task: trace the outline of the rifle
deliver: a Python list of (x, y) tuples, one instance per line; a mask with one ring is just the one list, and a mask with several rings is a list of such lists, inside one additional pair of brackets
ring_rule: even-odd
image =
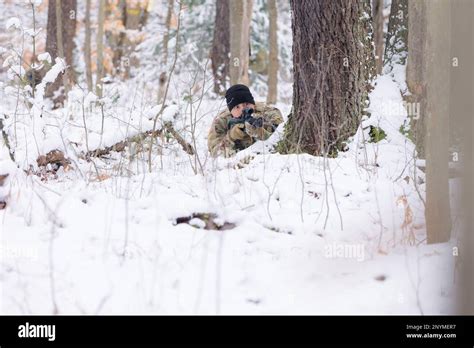
[(263, 125), (263, 118), (259, 117), (260, 118), (256, 118), (252, 117), (252, 112), (253, 114), (254, 110), (250, 108), (247, 108), (243, 110), (242, 115), (238, 118), (232, 118), (232, 119), (228, 121), (228, 129), (231, 129), (234, 125), (247, 122), (251, 124), (253, 126), (257, 128), (262, 127)]

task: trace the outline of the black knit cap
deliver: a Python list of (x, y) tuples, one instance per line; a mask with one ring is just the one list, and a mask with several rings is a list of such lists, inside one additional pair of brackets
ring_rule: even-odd
[(247, 102), (255, 105), (254, 99), (248, 87), (242, 84), (237, 84), (230, 87), (226, 92), (225, 96), (228, 107), (230, 111), (235, 106), (241, 103)]

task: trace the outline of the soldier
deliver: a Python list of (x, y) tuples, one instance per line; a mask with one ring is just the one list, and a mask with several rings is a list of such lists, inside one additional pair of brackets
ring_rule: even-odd
[[(228, 108), (217, 115), (212, 124), (208, 137), (208, 148), (212, 157), (216, 157), (220, 155), (227, 157), (234, 155), (235, 153), (248, 147), (258, 140), (266, 140), (283, 120), (281, 113), (277, 108), (265, 105), (265, 103), (258, 102), (256, 103), (248, 87), (241, 84), (236, 84), (228, 89), (225, 96)], [(250, 120), (244, 121), (243, 116), (249, 113), (249, 109), (253, 111)]]

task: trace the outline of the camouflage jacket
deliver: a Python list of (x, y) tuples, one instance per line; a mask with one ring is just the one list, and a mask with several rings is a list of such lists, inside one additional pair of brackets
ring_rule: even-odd
[(222, 155), (229, 157), (235, 154), (235, 153), (248, 147), (258, 140), (265, 140), (273, 133), (276, 128), (283, 120), (280, 110), (274, 107), (265, 105), (265, 103), (257, 102), (255, 108), (255, 112), (251, 115), (255, 118), (263, 117), (263, 127), (259, 128), (249, 127), (249, 124), (246, 124), (245, 131), (245, 137), (241, 140), (235, 142), (230, 139), (229, 134), (228, 121), (232, 119), (231, 111), (225, 110), (219, 113), (214, 120), (210, 129), (208, 137), (208, 148), (212, 157), (216, 157)]

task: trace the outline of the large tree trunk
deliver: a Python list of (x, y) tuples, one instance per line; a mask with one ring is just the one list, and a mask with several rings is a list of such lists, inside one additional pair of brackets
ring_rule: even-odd
[(105, 0), (99, 0), (98, 26), (97, 37), (97, 65), (96, 88), (96, 96), (102, 97), (103, 92), (102, 90), (103, 86), (102, 79), (104, 76), (104, 66), (103, 47), (104, 31), (105, 9)]
[(278, 74), (279, 64), (278, 57), (277, 22), (277, 11), (276, 0), (268, 0), (269, 26), (269, 56), (268, 79), (268, 87), (267, 104), (275, 104), (277, 101), (278, 92), (277, 88), (278, 80)]
[(385, 44), (384, 63), (388, 68), (388, 72), (391, 72), (394, 65), (396, 64), (405, 65), (407, 56), (408, 44), (408, 0), (392, 0), (386, 40)]
[[(427, 107), (423, 104), (426, 100), (424, 82), (424, 71), (425, 59), (424, 54), (426, 39), (426, 15), (425, 2), (422, 0), (418, 1), (408, 1), (408, 51), (406, 71), (406, 81), (408, 89), (411, 95), (407, 97), (407, 101), (411, 103), (419, 103), (421, 111)], [(425, 118), (421, 117), (415, 121), (413, 126), (416, 149), (419, 157), (425, 158), (424, 140), (425, 128)]]
[[(76, 24), (77, 0), (63, 0), (56, 3), (56, 0), (50, 0), (48, 6), (47, 36), (46, 43), (46, 51), (51, 55), (53, 65), (56, 57), (64, 58), (68, 67), (63, 76), (58, 77), (55, 82), (49, 85), (46, 92), (46, 97), (52, 97), (56, 107), (61, 106), (65, 98), (65, 91), (75, 80), (72, 67), (73, 61), (74, 39), (76, 28)], [(62, 87), (65, 87), (61, 94), (56, 93)]]
[(425, 70), (426, 78), (426, 108), (423, 114), (426, 119), (425, 147), (426, 151), (426, 203), (425, 212), (427, 231), (427, 244), (446, 242), (450, 239), (451, 224), (450, 211), (449, 176), (449, 168), (448, 164), (449, 154), (449, 107), (451, 60), (450, 48), (451, 12), (451, 5), (449, 1), (441, 0), (424, 0), (426, 12)]
[(384, 22), (383, 13), (383, 0), (372, 0), (372, 12), (374, 27), (374, 35), (375, 51), (376, 73), (381, 75), (383, 66), (383, 46), (384, 48), (383, 33)]
[(230, 51), (231, 55), (230, 64), (230, 76), (231, 84), (241, 83), (249, 86), (249, 78), (248, 74), (250, 49), (250, 27), (253, 4), (253, 0), (242, 0), (240, 1), (230, 1), (230, 13), (232, 14), (230, 17)]
[(229, 8), (229, 0), (216, 0), (216, 11), (214, 31), (213, 40), (213, 44), (211, 53), (212, 69), (214, 77), (214, 92), (218, 94), (224, 94), (227, 87), (227, 78), (229, 75), (229, 55), (230, 51)]
[(474, 267), (474, 214), (473, 210), (474, 204), (474, 188), (473, 127), (474, 101), (474, 68), (472, 64), (474, 60), (474, 25), (472, 21), (474, 14), (474, 2), (470, 0), (458, 0), (452, 3), (451, 50), (452, 54), (450, 94), (450, 108), (451, 124), (459, 128), (459, 136), (456, 140), (451, 159), (461, 168), (462, 177), (456, 180), (453, 186), (454, 192), (453, 212), (461, 218), (458, 224), (460, 233), (456, 233), (458, 250), (454, 256), (457, 273), (455, 279), (458, 290), (458, 307), (455, 314), (474, 315), (474, 277), (472, 276)]
[(91, 0), (87, 0), (86, 3), (85, 27), (85, 36), (84, 53), (84, 57), (86, 68), (86, 79), (89, 93), (93, 91), (92, 68), (91, 69), (92, 63), (91, 54), (91, 22), (90, 18)]
[(285, 137), (286, 152), (305, 152), (315, 155), (326, 154), (333, 155), (344, 146), (343, 142), (356, 132), (363, 114), (370, 86), (368, 82), (373, 77), (374, 69), (373, 47), (371, 43), (371, 22), (370, 5), (369, 1), (347, 0), (291, 0), (293, 41), (293, 72), (294, 76), (293, 95), (293, 109), (286, 126)]

